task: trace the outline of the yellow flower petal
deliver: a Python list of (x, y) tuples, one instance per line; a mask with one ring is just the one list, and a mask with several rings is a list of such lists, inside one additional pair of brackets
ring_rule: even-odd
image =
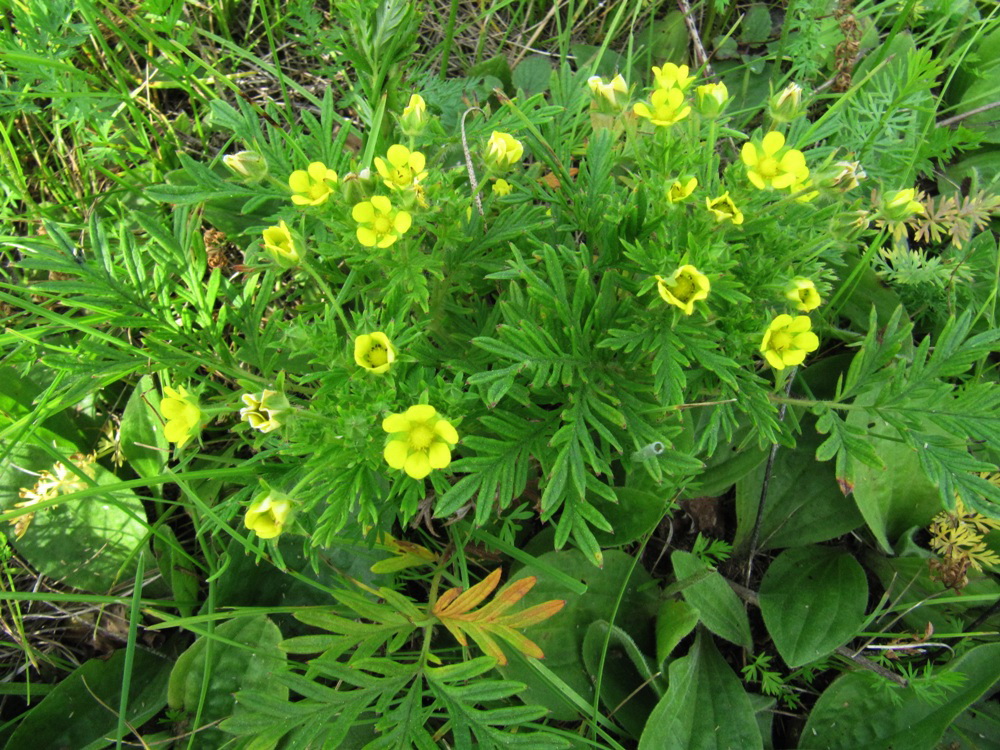
[(436, 442), (431, 444), (428, 450), (428, 456), (429, 464), (432, 469), (442, 469), (448, 466), (451, 461), (451, 452), (447, 445), (443, 442)]
[(767, 156), (774, 156), (785, 145), (785, 137), (780, 131), (769, 131), (764, 137), (762, 141), (762, 149)]
[(375, 210), (373, 204), (370, 202), (364, 201), (355, 205), (352, 210), (352, 218), (356, 221), (360, 223), (370, 222), (374, 220), (375, 216)]
[(387, 443), (384, 449), (383, 456), (390, 467), (394, 469), (403, 469), (407, 460), (409, 450), (407, 442), (393, 440)]
[(410, 407), (405, 413), (406, 418), (412, 421), (419, 422), (425, 422), (435, 417), (437, 413), (434, 407), (426, 404), (419, 404)]
[(357, 239), (363, 246), (370, 247), (375, 247), (378, 243), (378, 238), (375, 232), (368, 228), (363, 226), (357, 228), (356, 233)]
[(443, 440), (448, 443), (453, 445), (459, 442), (459, 438), (458, 433), (451, 423), (444, 419), (440, 419), (434, 426), (434, 432)]
[[(388, 197), (379, 195), (375, 195), (370, 199), (370, 203), (375, 212), (386, 214), (390, 213), (392, 209), (391, 203)], [(374, 218), (374, 213), (371, 217)]]
[(404, 414), (390, 414), (382, 421), (382, 429), (389, 433), (395, 433), (407, 431), (410, 427), (410, 419)]
[(403, 467), (405, 471), (411, 478), (418, 479), (423, 479), (429, 474), (432, 468), (427, 453), (422, 451), (409, 454)]

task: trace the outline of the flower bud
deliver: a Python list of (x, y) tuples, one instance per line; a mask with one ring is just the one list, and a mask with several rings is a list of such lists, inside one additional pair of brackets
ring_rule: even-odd
[(240, 419), (248, 422), (252, 428), (256, 429), (263, 433), (267, 433), (276, 430), (284, 424), (286, 414), (290, 411), (291, 407), (286, 397), (278, 391), (266, 389), (257, 394), (243, 394), (241, 400), (245, 405), (240, 411)]
[(256, 184), (262, 181), (268, 174), (268, 166), (264, 157), (253, 151), (242, 151), (235, 154), (222, 156), (223, 164), (235, 174), (248, 184)]
[(911, 188), (894, 191), (886, 194), (882, 198), (881, 212), (883, 217), (891, 221), (904, 221), (916, 215), (925, 215), (925, 208), (921, 203), (915, 200), (916, 190)]
[(244, 525), (262, 539), (273, 539), (282, 533), (292, 516), (292, 498), (271, 488), (267, 494), (251, 503), (245, 514)]
[(598, 108), (617, 112), (621, 109), (627, 98), (628, 87), (624, 78), (619, 74), (608, 82), (599, 76), (591, 76), (587, 82), (591, 90)]
[(486, 163), (491, 170), (498, 173), (506, 172), (509, 168), (523, 157), (523, 145), (509, 134), (494, 130), (487, 144)]
[(775, 123), (789, 123), (805, 113), (802, 107), (802, 89), (797, 83), (791, 83), (781, 91), (770, 98), (768, 106), (770, 116)]
[(300, 264), (302, 255), (299, 242), (293, 235), (283, 219), (278, 225), (265, 229), (262, 234), (263, 248), (270, 258), (282, 268), (286, 269), (296, 267)]
[(426, 104), (423, 98), (418, 94), (414, 94), (410, 97), (408, 105), (404, 108), (399, 120), (400, 126), (403, 133), (408, 136), (416, 136), (423, 132), (427, 125), (428, 121), (428, 116), (426, 110)]
[(695, 87), (695, 91), (697, 99), (697, 107), (699, 112), (705, 117), (712, 118), (719, 116), (728, 102), (729, 98), (728, 89), (724, 83), (711, 83)]

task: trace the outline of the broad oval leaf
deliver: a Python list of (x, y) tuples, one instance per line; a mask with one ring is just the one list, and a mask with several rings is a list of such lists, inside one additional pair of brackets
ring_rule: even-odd
[[(721, 575), (714, 571), (709, 571), (705, 577), (680, 591), (686, 602), (698, 611), (701, 621), (710, 631), (731, 642), (746, 648), (752, 648), (752, 640), (748, 618), (743, 605), (737, 596)], [(671, 558), (676, 578), (680, 581), (708, 570), (708, 566), (691, 553), (678, 550), (672, 553)]]
[(810, 546), (786, 550), (773, 561), (761, 583), (759, 595), (760, 606), (764, 621), (779, 653), (789, 667), (801, 666), (828, 654), (854, 636), (863, 623), (868, 594), (865, 572), (852, 556), (836, 549)]
[(764, 746), (750, 699), (738, 678), (719, 653), (711, 638), (700, 631), (691, 653), (671, 664), (669, 670), (669, 686), (666, 693), (650, 714), (639, 743), (639, 750), (755, 750)]

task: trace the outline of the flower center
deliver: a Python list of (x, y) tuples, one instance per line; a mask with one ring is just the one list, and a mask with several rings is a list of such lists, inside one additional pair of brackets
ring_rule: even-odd
[(377, 234), (384, 235), (389, 233), (391, 228), (391, 224), (387, 216), (381, 215), (374, 219), (373, 226), (374, 230)]
[(685, 272), (678, 277), (672, 291), (673, 295), (682, 302), (687, 303), (691, 299), (697, 289), (691, 278), (690, 274)]
[(386, 348), (380, 344), (373, 344), (367, 356), (368, 361), (372, 367), (378, 367), (386, 364), (388, 360)]
[(778, 331), (780, 332), (773, 333), (771, 339), (771, 347), (776, 350), (781, 351), (789, 347), (792, 343), (792, 335), (786, 331)]
[(772, 178), (777, 175), (779, 163), (774, 157), (765, 157), (758, 162), (757, 170), (763, 177)]
[(427, 424), (422, 424), (411, 427), (409, 434), (409, 441), (410, 445), (413, 450), (426, 450), (430, 446), (434, 439), (434, 432)]

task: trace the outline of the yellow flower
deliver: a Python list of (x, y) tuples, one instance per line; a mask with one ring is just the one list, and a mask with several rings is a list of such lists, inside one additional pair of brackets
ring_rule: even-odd
[[(20, 488), (18, 494), (23, 502), (14, 503), (14, 507), (21, 509), (30, 508), (35, 505), (55, 498), (61, 495), (73, 493), (87, 489), (91, 485), (61, 462), (56, 462), (50, 470), (43, 470), (39, 472), (37, 481), (32, 488)], [(75, 453), (69, 457), (75, 467), (86, 476), (93, 480), (96, 475), (94, 467), (96, 456), (92, 454)], [(27, 531), (35, 516), (35, 511), (29, 511), (8, 521), (14, 528), (15, 539), (21, 539)]]
[(785, 295), (787, 299), (795, 303), (797, 309), (804, 312), (808, 312), (820, 306), (821, 302), (821, 298), (812, 280), (804, 278), (798, 277), (790, 281), (786, 288)]
[(687, 178), (682, 178), (673, 182), (667, 192), (667, 198), (670, 203), (677, 203), (685, 200), (691, 195), (698, 185), (698, 181), (696, 177), (691, 177)]
[(797, 366), (803, 362), (807, 353), (815, 351), (819, 346), (819, 339), (811, 330), (811, 319), (807, 316), (798, 316), (794, 318), (787, 314), (780, 314), (772, 321), (764, 335), (760, 349), (771, 366), (779, 371), (789, 366)]
[(224, 165), (250, 185), (258, 183), (268, 175), (268, 166), (264, 157), (254, 151), (242, 151), (235, 154), (223, 156), (222, 160)]
[(244, 520), (245, 526), (262, 539), (273, 539), (282, 533), (284, 527), (290, 519), (292, 508), (290, 497), (271, 489), (266, 496), (253, 502), (247, 509)]
[(621, 103), (617, 94), (627, 94), (628, 89), (627, 84), (623, 76), (618, 73), (609, 83), (599, 76), (591, 76), (587, 82), (589, 87), (596, 98), (602, 98), (615, 107), (619, 107)]
[(352, 211), (352, 218), (359, 224), (356, 233), (359, 242), (364, 246), (385, 248), (391, 245), (411, 227), (412, 216), (406, 211), (393, 209), (390, 200), (384, 196), (373, 196), (370, 200), (356, 204)]
[(803, 153), (795, 149), (785, 149), (785, 136), (777, 131), (771, 131), (765, 135), (761, 143), (745, 142), (742, 147), (741, 158), (747, 168), (748, 179), (756, 187), (762, 190), (771, 188), (782, 189), (791, 188), (795, 185), (805, 183), (809, 174)]
[(422, 404), (413, 406), (403, 413), (389, 415), (383, 420), (382, 429), (392, 436), (384, 448), (384, 458), (392, 469), (402, 469), (412, 478), (421, 479), (427, 476), (432, 469), (443, 469), (451, 463), (451, 447), (459, 441), (457, 432), (450, 422), (439, 416), (433, 406)]
[(240, 411), (240, 419), (248, 422), (252, 428), (264, 433), (268, 433), (277, 429), (283, 425), (282, 417), (291, 407), (284, 395), (277, 391), (265, 389), (258, 394), (243, 394), (241, 400), (245, 405)]
[(400, 124), (404, 134), (412, 136), (421, 133), (427, 124), (426, 104), (423, 98), (418, 94), (412, 94), (406, 107), (404, 107), (400, 120)]
[(780, 92), (769, 99), (769, 114), (776, 123), (788, 123), (804, 114), (801, 104), (803, 90), (797, 83), (790, 83)]
[(706, 299), (710, 290), (710, 283), (707, 277), (692, 265), (683, 265), (670, 276), (666, 278), (656, 275), (657, 284), (659, 293), (663, 300), (679, 308), (687, 315), (692, 315), (695, 301)]
[(300, 263), (301, 257), (295, 240), (285, 221), (281, 220), (278, 225), (267, 228), (262, 233), (264, 249), (274, 262), (283, 268), (295, 267)]
[(423, 154), (416, 151), (412, 152), (404, 146), (397, 143), (389, 147), (387, 154), (388, 163), (379, 157), (374, 158), (375, 166), (385, 185), (392, 190), (401, 190), (413, 187), (417, 183), (426, 177), (428, 173), (424, 170), (425, 164), (425, 158)]
[(338, 181), (337, 173), (333, 170), (328, 168), (321, 162), (311, 162), (306, 170), (299, 170), (293, 171), (288, 180), (289, 187), (293, 191), (292, 200), (296, 205), (306, 205), (317, 206), (323, 204), (329, 197)]
[(925, 215), (925, 208), (921, 203), (915, 200), (916, 191), (913, 187), (886, 194), (883, 199), (882, 211), (886, 218), (896, 221), (903, 221), (915, 215)]
[(492, 168), (502, 172), (523, 158), (523, 145), (507, 133), (494, 130), (487, 144), (486, 162)]
[(376, 331), (370, 334), (363, 334), (356, 337), (354, 349), (354, 359), (359, 366), (376, 374), (381, 374), (389, 370), (396, 357), (394, 349), (389, 339), (385, 333)]
[(695, 91), (698, 103), (699, 112), (706, 117), (715, 117), (719, 115), (725, 107), (729, 98), (728, 90), (725, 84), (720, 82), (707, 84), (696, 87)]
[(706, 207), (715, 217), (717, 222), (722, 222), (728, 220), (737, 225), (743, 224), (744, 219), (744, 215), (734, 204), (727, 191), (722, 195), (716, 198), (706, 198)]
[(663, 126), (669, 126), (685, 118), (690, 114), (691, 108), (685, 101), (682, 89), (674, 88), (667, 89), (659, 88), (652, 93), (649, 106), (644, 102), (640, 102), (634, 105), (635, 114), (650, 120), (654, 125)]
[(193, 396), (183, 387), (173, 388), (166, 385), (163, 389), (165, 397), (161, 399), (160, 408), (161, 414), (167, 421), (163, 429), (166, 439), (177, 444), (179, 448), (186, 444), (193, 436), (199, 432), (202, 415), (197, 399)]
[(661, 68), (654, 66), (652, 71), (656, 80), (656, 85), (662, 89), (670, 89), (675, 88), (683, 92), (695, 79), (695, 76), (689, 76), (689, 67), (686, 65), (678, 65), (668, 62)]
[(511, 193), (513, 188), (510, 183), (503, 179), (498, 178), (492, 185), (492, 190), (495, 195), (500, 196), (505, 196)]

